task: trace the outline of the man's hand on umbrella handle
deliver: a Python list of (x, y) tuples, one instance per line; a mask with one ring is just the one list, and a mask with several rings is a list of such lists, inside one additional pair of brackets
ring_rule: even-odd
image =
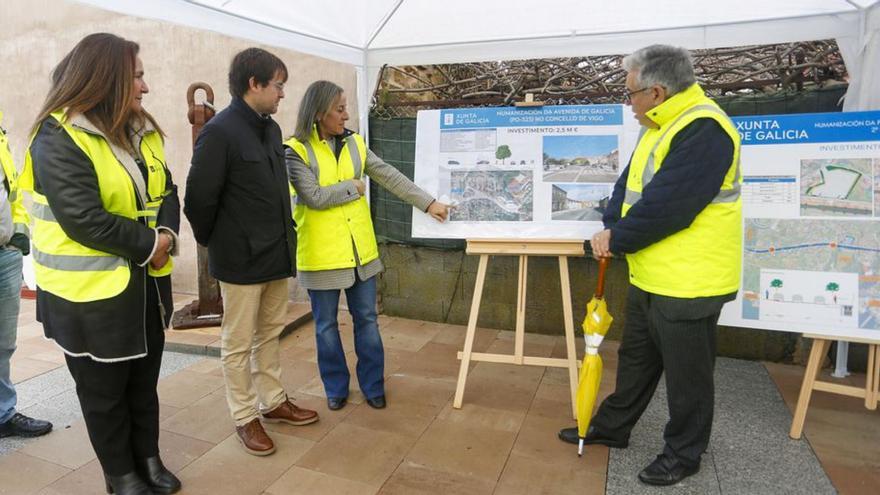
[(610, 250), (611, 231), (608, 228), (595, 234), (590, 241), (593, 257), (596, 259), (613, 256)]

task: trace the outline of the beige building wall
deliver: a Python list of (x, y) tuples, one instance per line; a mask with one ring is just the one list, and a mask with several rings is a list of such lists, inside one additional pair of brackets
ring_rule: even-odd
[[(4, 68), (0, 75), (0, 109), (4, 114), (2, 125), (8, 132), (15, 162), (21, 169), (30, 127), (48, 91), (49, 74), (60, 59), (85, 35), (95, 32), (109, 32), (139, 42), (150, 94), (144, 96), (144, 105), (156, 118), (167, 134), (166, 143), (167, 158), (182, 201), (192, 152), (190, 125), (187, 118), (186, 90), (193, 81), (205, 81), (214, 88), (216, 108), (223, 109), (231, 100), (226, 84), (228, 65), (235, 53), (256, 43), (210, 32), (105, 11), (66, 0), (1, 0), (0, 5), (0, 57)], [(347, 93), (351, 117), (349, 128), (358, 129), (355, 67), (288, 50), (262, 46), (279, 56), (288, 67), (290, 77), (285, 87), (286, 96), (275, 119), (279, 122), (285, 137), (292, 133), (300, 100), (308, 84), (318, 79), (328, 79), (342, 86)], [(176, 292), (197, 293), (197, 274), (195, 242), (188, 223), (181, 213), (181, 256), (175, 261), (174, 288)]]

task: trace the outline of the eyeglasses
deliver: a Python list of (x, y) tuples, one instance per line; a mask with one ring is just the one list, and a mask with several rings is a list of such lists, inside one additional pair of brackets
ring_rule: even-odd
[(650, 85), (649, 87), (642, 88), (634, 91), (625, 90), (624, 93), (624, 99), (628, 101), (632, 100), (632, 96), (641, 92), (651, 89)]
[(272, 82), (272, 83), (275, 87), (277, 89), (282, 92), (284, 91), (284, 83), (276, 82)]

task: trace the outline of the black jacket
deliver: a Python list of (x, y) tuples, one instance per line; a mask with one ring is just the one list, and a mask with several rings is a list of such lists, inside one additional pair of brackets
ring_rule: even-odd
[(280, 128), (270, 117), (261, 117), (241, 99), (235, 97), (231, 104), (206, 124), (197, 139), (186, 188), (184, 212), (191, 224), (197, 242), (208, 247), (210, 273), (219, 280), (237, 284), (256, 284), (293, 276), (295, 272), (296, 235), (291, 213), (290, 198)]
[(652, 180), (643, 190), (641, 199), (631, 207), (624, 218), (620, 217), (630, 165), (623, 171), (615, 185), (613, 193), (603, 218), (604, 227), (611, 230), (610, 248), (613, 253), (634, 253), (690, 226), (694, 219), (717, 195), (732, 161), (734, 150), (733, 140), (714, 119), (700, 118), (687, 125), (673, 137), (669, 152)]
[[(147, 353), (145, 331), (147, 311), (160, 312), (167, 328), (173, 309), (170, 276), (154, 278), (147, 274), (147, 266), (139, 266), (153, 253), (157, 233), (143, 222), (111, 214), (104, 209), (94, 167), (89, 158), (60, 127), (55, 119), (50, 117), (43, 122), (30, 148), (34, 168), (35, 190), (47, 197), (52, 213), (68, 237), (88, 247), (120, 256), (128, 260), (131, 271), (130, 283), (119, 295), (103, 300), (81, 303), (72, 302), (37, 288), (37, 320), (43, 323), (45, 336), (54, 340), (69, 354), (89, 356), (98, 360), (113, 361), (139, 357)], [(166, 172), (166, 188), (172, 191), (164, 200), (157, 218), (157, 226), (166, 227), (177, 233), (179, 229), (179, 200), (170, 172)], [(159, 297), (149, 297), (159, 307), (148, 304), (147, 291), (157, 291)]]

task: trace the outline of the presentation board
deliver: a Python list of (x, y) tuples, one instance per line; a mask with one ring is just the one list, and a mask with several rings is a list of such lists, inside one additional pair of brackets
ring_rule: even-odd
[(418, 115), (415, 165), (415, 181), (441, 201), (455, 206), (447, 223), (441, 225), (426, 215), (413, 215), (412, 237), (445, 238), (521, 238), (586, 239), (601, 227), (601, 213), (610, 196), (612, 188), (634, 147), (639, 128), (631, 113), (621, 105), (582, 105), (521, 108), (509, 107), (421, 111)]
[(733, 118), (742, 139), (744, 242), (742, 287), (736, 301), (725, 306), (720, 323), (735, 326), (818, 333), (827, 335), (880, 338), (880, 112), (836, 113), (743, 117)]
[[(742, 139), (743, 206), (744, 222), (743, 284), (736, 300), (725, 306), (720, 323), (733, 326), (870, 338), (880, 337), (880, 112), (837, 113), (742, 117), (733, 118)], [(601, 215), (617, 176), (623, 171), (637, 141), (639, 128), (629, 109), (618, 104), (529, 108), (489, 108), (422, 111), (418, 115), (415, 181), (442, 201), (456, 205), (449, 222), (441, 225), (425, 215), (413, 214), (412, 237), (447, 238), (532, 238), (587, 239), (602, 228)]]

